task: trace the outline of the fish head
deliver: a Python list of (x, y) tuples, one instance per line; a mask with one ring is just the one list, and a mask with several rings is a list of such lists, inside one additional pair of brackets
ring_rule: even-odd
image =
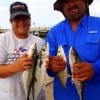
[(65, 62), (66, 60), (66, 58), (63, 47), (61, 46), (62, 45), (58, 46), (57, 56), (59, 56), (63, 58)]
[(43, 59), (47, 58), (49, 55), (49, 44), (47, 43), (45, 43), (41, 49), (40, 54), (40, 58)]
[(35, 41), (29, 48), (28, 52), (27, 53), (28, 55), (32, 57), (36, 57), (37, 55), (37, 47)]
[(36, 58), (37, 56), (37, 47), (35, 42), (34, 47), (32, 50), (33, 52), (33, 57)]
[(76, 50), (74, 49), (76, 48), (71, 47), (69, 51), (69, 60), (70, 60), (74, 63), (80, 62), (80, 58)]
[(49, 52), (49, 44), (47, 43), (45, 43), (42, 47), (39, 54), (39, 58), (40, 62), (39, 66), (41, 67), (42, 64), (46, 65), (45, 64), (45, 60), (48, 60)]

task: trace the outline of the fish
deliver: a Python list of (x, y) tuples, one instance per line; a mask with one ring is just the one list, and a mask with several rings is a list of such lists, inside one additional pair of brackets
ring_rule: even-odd
[[(37, 82), (35, 84), (35, 89), (36, 91), (35, 96), (35, 100), (46, 100), (45, 91), (45, 82), (47, 73), (46, 70), (46, 60), (48, 60), (49, 52), (49, 44), (47, 43), (45, 43), (42, 47), (39, 54), (37, 67), (36, 68), (36, 78)], [(37, 87), (39, 88), (36, 88)]]
[[(69, 76), (67, 66), (66, 66), (64, 70), (60, 72), (57, 73), (57, 75), (61, 82), (63, 87), (66, 88), (66, 84)], [(61, 45), (59, 46), (58, 47), (57, 56), (58, 56), (62, 57), (65, 62), (67, 61), (64, 51), (63, 47)]]
[[(46, 61), (50, 59), (48, 59), (49, 53), (49, 45), (47, 41), (46, 45), (45, 43), (40, 52), (40, 57), (41, 61), (40, 65), (41, 63), (40, 67), (43, 68), (42, 71), (42, 75), (44, 76), (45, 75), (44, 72), (46, 72), (46, 66), (45, 68), (46, 64)], [(41, 80), (44, 82), (43, 80), (46, 78), (41, 76)], [(43, 79), (42, 80), (42, 78), (43, 78)]]
[[(81, 62), (81, 60), (77, 52), (74, 47), (71, 46), (69, 52), (69, 63), (71, 68), (71, 72), (73, 72), (73, 67), (72, 67), (74, 62), (75, 63)], [(80, 100), (83, 100), (83, 83), (74, 78), (73, 77), (72, 75), (72, 83), (75, 84), (76, 89), (79, 95)], [(77, 70), (77, 69), (76, 68), (76, 70)]]
[[(35, 81), (35, 77), (34, 72), (35, 74), (35, 69), (37, 58), (37, 47), (35, 41), (29, 48), (27, 52), (28, 56), (33, 58), (34, 62), (34, 64), (33, 64), (31, 69), (25, 70), (22, 74), (22, 79), (25, 92), (25, 93), (27, 100), (30, 100), (30, 96), (31, 90), (33, 83), (34, 79)], [(33, 96), (33, 98), (34, 98), (34, 97)]]

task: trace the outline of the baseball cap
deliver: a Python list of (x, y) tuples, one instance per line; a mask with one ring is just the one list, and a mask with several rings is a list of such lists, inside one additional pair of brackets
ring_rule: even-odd
[(11, 4), (10, 7), (10, 20), (14, 19), (15, 17), (19, 15), (23, 15), (30, 16), (30, 14), (28, 10), (28, 8), (26, 4), (22, 2), (15, 2)]

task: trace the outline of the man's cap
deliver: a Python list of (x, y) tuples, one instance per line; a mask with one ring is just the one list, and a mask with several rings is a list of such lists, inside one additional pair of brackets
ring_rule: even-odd
[(30, 14), (28, 10), (28, 8), (26, 4), (21, 2), (15, 2), (11, 4), (10, 7), (10, 20), (14, 19), (15, 17), (19, 15), (23, 15), (30, 16)]
[[(54, 4), (54, 10), (62, 11), (62, 3), (66, 0), (57, 0)], [(87, 1), (88, 5), (89, 5), (94, 1), (92, 0), (84, 0)]]

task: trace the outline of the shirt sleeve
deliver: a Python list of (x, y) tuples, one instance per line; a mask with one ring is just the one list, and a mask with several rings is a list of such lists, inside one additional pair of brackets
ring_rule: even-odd
[[(57, 53), (57, 44), (53, 30), (50, 30), (48, 33), (46, 40), (47, 43), (48, 41), (49, 45), (49, 50), (50, 56), (55, 56)], [(50, 69), (50, 68), (47, 70), (48, 75), (52, 77), (53, 77), (57, 74)]]

